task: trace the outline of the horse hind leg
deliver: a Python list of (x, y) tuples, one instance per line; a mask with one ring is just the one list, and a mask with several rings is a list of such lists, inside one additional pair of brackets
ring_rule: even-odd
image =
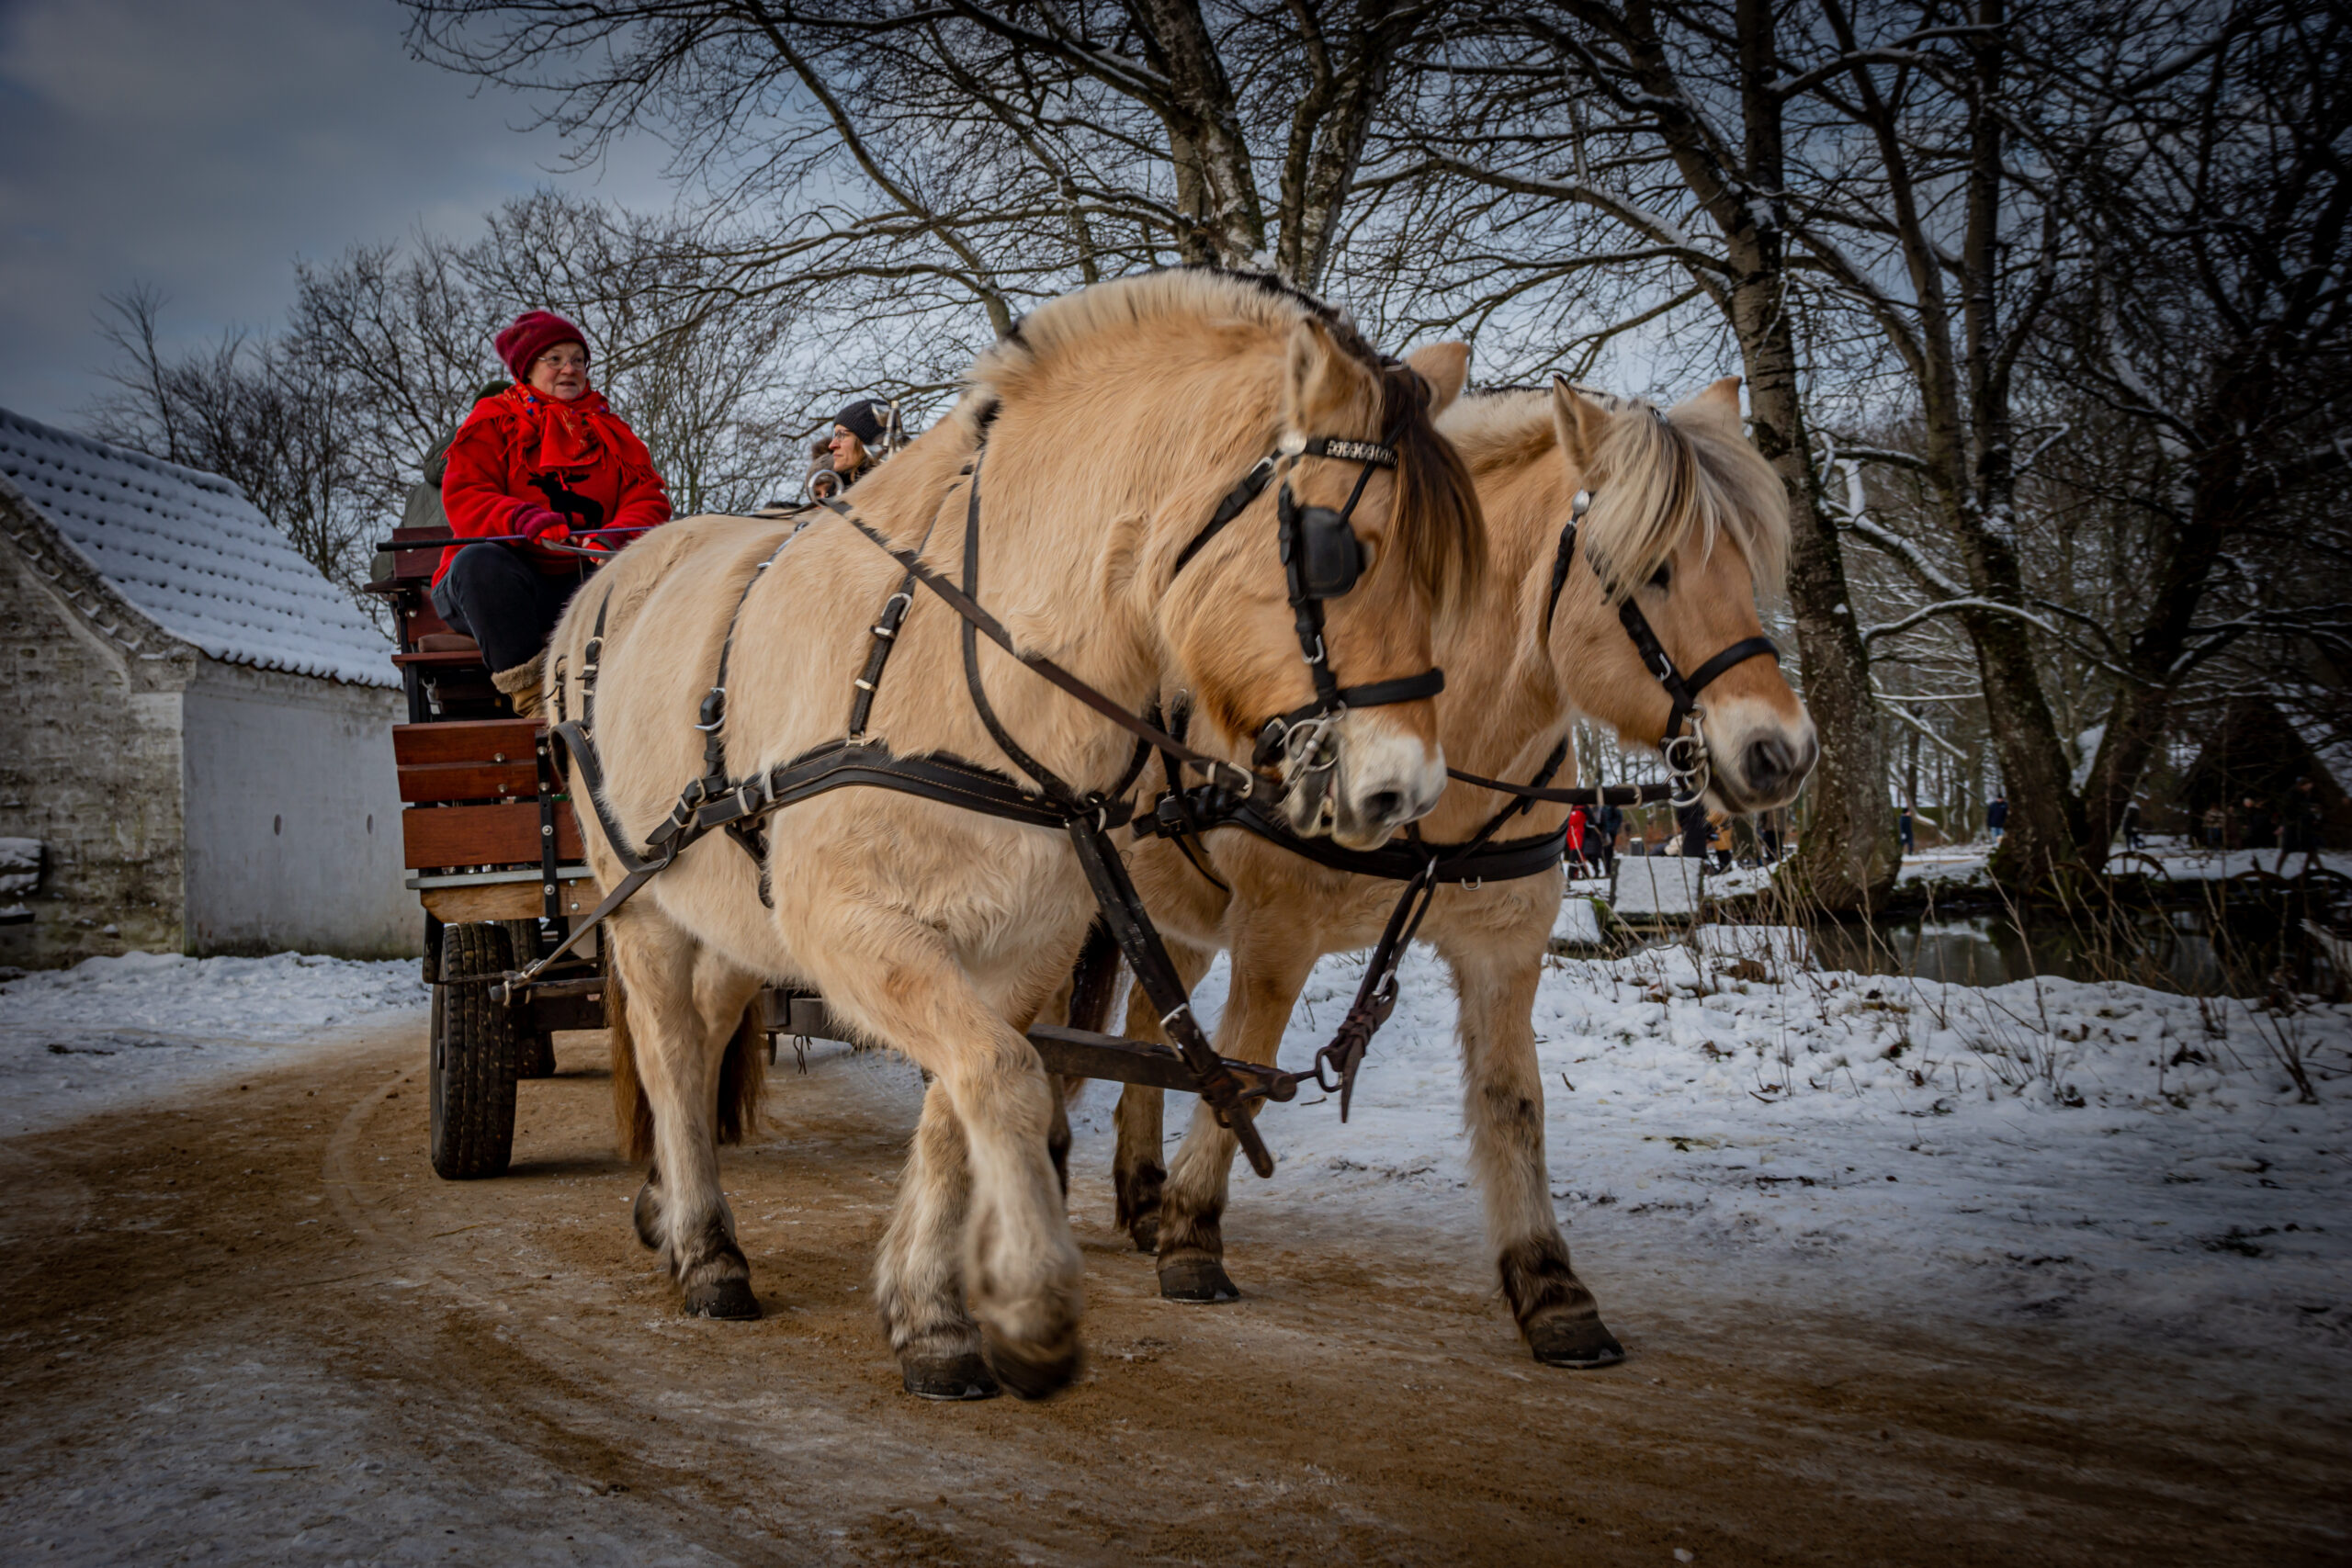
[(627, 1109), (628, 1092), (618, 1079), (625, 1066), (641, 1100), (641, 1112), (623, 1117), (625, 1149), (650, 1121), (652, 1163), (631, 1212), (639, 1240), (657, 1252), (683, 1289), (684, 1310), (692, 1316), (742, 1319), (760, 1316), (732, 1215), (718, 1184), (716, 1149), (723, 1132), (740, 1133), (757, 1091), (757, 1073), (742, 1024), (758, 981), (695, 947), (691, 939), (650, 912), (614, 926), (614, 965), (625, 976), (623, 1024), (616, 1030), (616, 1106)]
[(1459, 993), (1465, 1118), (1470, 1136), (1473, 1166), (1484, 1196), (1487, 1230), (1506, 1297), (1536, 1360), (1547, 1365), (1587, 1370), (1619, 1363), (1625, 1352), (1600, 1318), (1595, 1297), (1572, 1269), (1568, 1248), (1551, 1206), (1544, 1134), (1543, 1089), (1531, 1018), (1541, 959), (1520, 962), (1487, 954), (1449, 954)]
[[(1115, 1147), (1113, 1172), (1116, 1226), (1127, 1232), (1138, 1252), (1158, 1253), (1166, 1172), (1161, 1158), (1164, 1092), (1153, 1087), (1124, 1084), (1114, 1112)], [(1214, 955), (1173, 938), (1162, 938), (1181, 982), (1189, 993), (1208, 968)], [(1127, 1038), (1165, 1044), (1167, 1038), (1140, 987), (1130, 990), (1126, 1018)], [(1079, 1027), (1101, 1028), (1100, 1022)]]
[(1166, 1174), (1160, 1159), (1165, 1092), (1154, 1087), (1125, 1084), (1114, 1115), (1116, 1133), (1114, 1176), (1117, 1226), (1127, 1233), (1138, 1252), (1157, 1254)]

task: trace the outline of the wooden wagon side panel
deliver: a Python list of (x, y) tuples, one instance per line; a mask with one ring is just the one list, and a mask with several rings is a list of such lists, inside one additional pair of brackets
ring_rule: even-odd
[[(401, 814), (406, 863), (411, 869), (532, 863), (539, 860), (542, 839), (538, 807), (533, 801), (512, 804), (410, 807)], [(583, 858), (582, 840), (569, 803), (560, 803), (555, 814), (558, 859), (574, 863)]]

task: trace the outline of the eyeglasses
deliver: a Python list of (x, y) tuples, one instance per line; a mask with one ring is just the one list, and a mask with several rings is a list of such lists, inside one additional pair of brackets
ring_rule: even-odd
[(585, 354), (575, 351), (569, 354), (559, 351), (552, 351), (539, 356), (534, 363), (534, 368), (544, 366), (560, 369), (568, 368), (585, 369), (590, 362)]

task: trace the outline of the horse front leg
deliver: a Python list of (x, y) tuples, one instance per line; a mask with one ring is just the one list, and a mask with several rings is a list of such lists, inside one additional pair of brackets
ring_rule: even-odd
[(1545, 1146), (1543, 1087), (1532, 1019), (1541, 964), (1541, 948), (1507, 952), (1464, 943), (1457, 952), (1441, 938), (1441, 951), (1453, 971), (1459, 1001), (1465, 1122), (1470, 1136), (1473, 1167), (1483, 1195), (1488, 1237), (1507, 1299), (1535, 1359), (1547, 1365), (1589, 1369), (1622, 1362), (1624, 1351), (1601, 1321), (1594, 1296), (1575, 1273), (1551, 1201)]
[[(1117, 1225), (1128, 1233), (1138, 1252), (1157, 1253), (1166, 1173), (1161, 1158), (1164, 1091), (1154, 1087), (1125, 1084), (1114, 1111), (1115, 1144), (1114, 1174)], [(1163, 936), (1163, 942), (1188, 994), (1196, 986), (1215, 957), (1211, 951)], [(1130, 989), (1126, 1018), (1127, 1038), (1166, 1043), (1154, 1007), (1139, 987)]]
[(933, 929), (908, 917), (841, 899), (811, 916), (812, 970), (831, 1007), (862, 1033), (898, 1046), (933, 1077), (916, 1146), (877, 1267), (876, 1296), (909, 1387), (967, 1372), (968, 1321), (977, 1319), (987, 1362), (998, 1380), (1025, 1398), (1045, 1397), (1069, 1383), (1081, 1368), (1082, 1269), (1048, 1149), (1054, 1092), (1034, 1047), (980, 993)]
[(1001, 1390), (987, 1365), (980, 1325), (967, 1308), (961, 1246), (970, 1202), (970, 1176), (964, 1133), (949, 1094), (936, 1079), (927, 1087), (921, 1118), (890, 1220), (876, 1258), (874, 1286), (876, 1305), (907, 1392), (937, 1401), (989, 1398)]
[(705, 1318), (750, 1319), (761, 1315), (731, 1213), (718, 1180), (717, 1148), (723, 1061), (729, 1050), (746, 1048), (738, 1030), (759, 980), (705, 949), (656, 911), (645, 908), (609, 924), (613, 962), (622, 980), (622, 1038), (616, 1042), (615, 1073), (633, 1073), (651, 1115), (653, 1161), (631, 1213), (639, 1241), (657, 1253), (684, 1289), (685, 1313)]
[[(1222, 1214), (1227, 1204), (1230, 1169), (1239, 1142), (1204, 1101), (1196, 1101), (1192, 1124), (1169, 1170), (1159, 1210), (1158, 1270), (1162, 1298), (1204, 1304), (1236, 1300), (1240, 1294), (1223, 1266)], [(1292, 1009), (1318, 953), (1295, 926), (1279, 931), (1269, 922), (1256, 930), (1245, 925), (1232, 944), (1232, 983), (1215, 1042), (1221, 1055), (1257, 1064), (1274, 1063)], [(1252, 1102), (1248, 1113), (1254, 1114), (1261, 1102)]]

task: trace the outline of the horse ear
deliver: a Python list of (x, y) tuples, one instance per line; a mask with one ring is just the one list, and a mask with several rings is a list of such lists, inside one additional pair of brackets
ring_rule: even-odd
[(1677, 417), (1710, 421), (1735, 438), (1742, 432), (1742, 418), (1738, 394), (1742, 380), (1737, 375), (1718, 378), (1675, 411)]
[(1608, 431), (1611, 415), (1600, 404), (1576, 389), (1563, 378), (1555, 376), (1553, 389), (1553, 414), (1559, 443), (1569, 462), (1581, 472), (1591, 468)]
[(1471, 356), (1470, 345), (1461, 342), (1445, 342), (1426, 345), (1407, 355), (1405, 363), (1419, 375), (1431, 389), (1430, 412), (1432, 418), (1458, 399), (1465, 383)]
[(1379, 407), (1377, 388), (1367, 386), (1371, 373), (1339, 347), (1323, 323), (1311, 318), (1297, 322), (1290, 338), (1283, 413), (1287, 429), (1295, 434), (1310, 435), (1326, 433), (1357, 408), (1360, 400), (1368, 397), (1374, 409)]

